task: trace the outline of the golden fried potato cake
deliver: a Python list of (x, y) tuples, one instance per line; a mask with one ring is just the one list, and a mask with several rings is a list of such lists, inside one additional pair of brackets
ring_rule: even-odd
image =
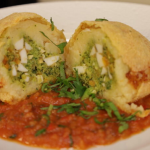
[(142, 106), (138, 106), (133, 103), (139, 99), (144, 97), (150, 93), (150, 42), (146, 38), (129, 26), (122, 23), (109, 21), (84, 21), (78, 27), (67, 45), (65, 49), (66, 71), (67, 75), (74, 75), (74, 69), (77, 69), (79, 76), (81, 80), (87, 87), (92, 86), (95, 90), (100, 96), (109, 100), (113, 102), (121, 109), (129, 114), (134, 112), (139, 111), (143, 113), (137, 113), (137, 115), (143, 117), (147, 115), (150, 111), (148, 110), (144, 110)]
[(62, 31), (58, 30), (55, 26), (42, 17), (34, 13), (15, 13), (0, 20), (0, 100), (4, 102), (15, 103), (20, 100), (24, 99), (28, 95), (32, 94), (40, 88), (42, 83), (50, 81), (54, 81), (59, 75), (59, 66), (62, 60), (63, 60), (63, 56), (61, 51), (58, 46), (60, 44), (66, 41), (65, 37)]

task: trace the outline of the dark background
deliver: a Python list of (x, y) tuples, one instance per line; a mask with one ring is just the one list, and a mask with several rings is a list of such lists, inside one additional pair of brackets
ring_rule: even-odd
[(34, 3), (38, 1), (36, 0), (0, 0), (0, 8), (12, 6), (24, 4)]

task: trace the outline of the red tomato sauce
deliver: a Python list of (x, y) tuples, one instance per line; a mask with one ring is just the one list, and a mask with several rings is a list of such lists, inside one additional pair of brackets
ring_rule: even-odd
[[(30, 146), (35, 146), (49, 148), (67, 148), (71, 147), (83, 149), (98, 145), (106, 145), (128, 137), (136, 133), (138, 133), (150, 126), (150, 115), (144, 118), (138, 118), (133, 121), (128, 121), (129, 127), (128, 129), (121, 133), (118, 132), (119, 123), (116, 121), (116, 117), (114, 115), (111, 119), (108, 115), (107, 112), (103, 110), (98, 110), (99, 113), (87, 119), (84, 118), (77, 113), (69, 114), (65, 111), (58, 112), (58, 109), (52, 109), (51, 113), (48, 118), (50, 122), (48, 124), (48, 120), (44, 116), (47, 112), (47, 110), (42, 110), (41, 108), (50, 106), (50, 104), (57, 106), (73, 102), (78, 104), (79, 103), (82, 105), (80, 109), (82, 110), (91, 111), (95, 108), (95, 103), (89, 100), (82, 102), (79, 100), (72, 100), (68, 98), (64, 98), (58, 97), (57, 98), (58, 94), (53, 92), (47, 93), (38, 92), (26, 99), (14, 105), (3, 104), (1, 101), (0, 106), (0, 137), (5, 139), (10, 140), (16, 141)], [(150, 108), (150, 98), (149, 96), (137, 102), (147, 108)], [(101, 122), (107, 121), (105, 123), (99, 124), (95, 122), (95, 118)], [(42, 130), (42, 133), (37, 132)], [(121, 114), (124, 113), (120, 111)]]

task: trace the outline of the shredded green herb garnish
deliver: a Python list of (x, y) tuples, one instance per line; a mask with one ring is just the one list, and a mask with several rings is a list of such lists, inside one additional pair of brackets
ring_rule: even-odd
[(14, 139), (18, 136), (15, 134), (11, 134), (13, 135), (9, 136), (9, 138)]
[[(58, 112), (60, 112), (65, 110), (68, 114), (74, 113), (78, 111), (79, 111), (79, 110), (81, 106), (81, 104), (73, 103), (67, 103), (69, 104), (65, 104), (57, 106), (53, 106), (53, 109), (58, 109), (57, 113)], [(41, 108), (41, 110), (47, 110), (50, 108), (48, 107), (45, 107)]]
[(50, 118), (51, 112), (53, 108), (53, 105), (51, 104), (50, 103), (49, 107), (44, 107), (39, 109), (43, 110), (47, 110), (47, 113), (42, 115), (42, 117), (46, 119), (47, 121), (47, 125), (51, 124), (50, 123)]
[(58, 77), (55, 84), (51, 85), (48, 83), (44, 83), (41, 90), (46, 93), (47, 92), (51, 90), (52, 90), (59, 93), (59, 97), (68, 97), (74, 100), (82, 97), (83, 96), (85, 91), (86, 91), (86, 87), (82, 85), (81, 81), (79, 79), (77, 70), (75, 70), (76, 77), (68, 77), (67, 79), (65, 74), (64, 67), (64, 63), (61, 63), (60, 66), (60, 77)]
[(104, 119), (101, 123), (95, 116), (94, 120), (97, 124), (101, 124), (102, 125), (110, 121), (109, 120), (108, 118)]
[(124, 118), (122, 121), (127, 121), (136, 120), (136, 114), (138, 113), (142, 113), (140, 111), (136, 111), (136, 112), (129, 116)]
[(123, 119), (120, 114), (116, 106), (111, 102), (107, 102), (104, 104), (104, 108), (107, 112), (110, 117), (112, 117), (112, 111), (114, 113), (118, 120), (122, 120)]
[(40, 31), (44, 36), (48, 39), (56, 46), (60, 49), (62, 55), (64, 52), (64, 47), (66, 46), (67, 42), (64, 42), (57, 45), (47, 36), (46, 36), (44, 32)]
[(51, 27), (52, 32), (54, 29), (54, 22), (52, 20), (52, 16), (50, 19)]
[(94, 91), (94, 87), (90, 87), (86, 89), (81, 99), (82, 100), (89, 98), (93, 91)]
[(0, 113), (0, 121), (4, 115), (4, 113)]
[(65, 71), (64, 64), (66, 62), (61, 62), (60, 67), (60, 75), (61, 79), (66, 79)]
[(83, 101), (82, 102), (84, 109), (86, 109), (87, 104)]
[(89, 112), (91, 111), (80, 110), (79, 116), (80, 116), (86, 119), (89, 119), (90, 117), (95, 115), (99, 113), (97, 111)]
[(48, 87), (49, 83), (44, 83), (42, 86), (41, 91), (44, 93), (48, 93), (50, 90), (49, 85)]
[(137, 119), (136, 118), (135, 114), (139, 112), (136, 112), (133, 114), (127, 117), (121, 116), (117, 108), (112, 102), (108, 102), (104, 99), (99, 99), (95, 97), (94, 99), (93, 97), (93, 100), (99, 109), (106, 110), (109, 116), (112, 117), (112, 111), (116, 117), (119, 121), (129, 121)]
[(106, 19), (98, 18), (96, 19), (94, 20), (96, 21), (109, 21)]
[(74, 142), (73, 141), (72, 135), (70, 133), (69, 137), (70, 141), (70, 147), (72, 147)]
[(67, 42), (63, 42), (63, 43), (58, 44), (60, 45), (56, 45), (60, 50), (62, 55), (64, 52), (64, 47), (66, 46)]
[(45, 133), (46, 131), (46, 129), (42, 129), (37, 131), (36, 130), (35, 136), (38, 136)]
[(50, 123), (50, 118), (48, 114), (44, 114), (41, 116), (47, 120), (47, 125), (51, 124)]
[[(119, 124), (119, 130), (118, 128), (119, 133), (121, 133), (128, 128), (129, 125), (128, 125), (127, 121), (135, 120), (136, 118), (136, 113), (140, 112), (138, 111), (128, 117), (121, 115), (118, 109), (114, 104), (115, 103), (110, 102), (105, 99), (101, 99), (97, 98), (93, 91), (94, 91), (94, 88), (92, 87), (88, 87), (88, 88), (83, 85), (79, 79), (78, 72), (75, 68), (75, 77), (69, 76), (71, 77), (66, 78), (64, 67), (64, 63), (63, 61), (60, 65), (60, 77), (58, 77), (55, 83), (44, 83), (41, 89), (43, 91), (42, 92), (46, 93), (52, 90), (58, 93), (59, 93), (59, 97), (67, 97), (72, 99), (73, 100), (80, 98), (81, 98), (83, 104), (84, 109), (86, 109), (86, 103), (83, 103), (84, 101), (82, 100), (89, 98), (96, 104), (96, 107), (92, 110), (94, 111), (88, 111), (80, 109), (82, 105), (78, 103), (69, 103), (57, 106), (50, 105), (49, 107), (44, 107), (40, 109), (43, 110), (47, 110), (47, 115), (49, 116), (51, 113), (52, 109), (58, 109), (57, 112), (65, 111), (69, 114), (75, 113), (82, 117), (86, 119), (88, 119), (93, 116), (98, 114), (99, 110), (105, 110), (111, 119), (114, 115), (116, 118), (116, 122), (120, 123)], [(112, 121), (108, 121), (108, 119), (104, 119), (101, 123), (95, 116), (94, 121), (99, 124), (104, 124)]]
[(67, 110), (65, 111), (69, 114), (77, 112), (79, 110), (81, 105), (79, 104), (72, 103), (70, 104), (66, 104), (61, 107), (62, 108), (58, 110), (58, 112), (62, 112), (60, 111)]
[[(93, 100), (97, 106), (98, 109), (101, 109), (107, 111), (108, 115), (111, 117), (112, 117), (112, 113), (114, 114), (119, 122), (119, 130), (118, 128), (119, 133), (121, 133), (125, 130), (128, 129), (129, 125), (128, 125), (127, 121), (136, 120), (136, 116), (135, 115), (140, 111), (138, 111), (131, 115), (127, 117), (123, 116), (119, 113), (119, 111), (115, 105), (111, 102), (108, 102), (104, 99), (100, 99), (96, 98), (93, 94)], [(98, 120), (95, 118), (94, 117), (95, 122), (99, 124), (103, 123), (104, 122), (99, 122), (99, 120)]]
[(127, 122), (120, 122), (119, 121), (120, 125), (118, 130), (120, 134), (121, 133), (125, 130), (128, 129), (129, 126)]
[(48, 108), (47, 114), (49, 117), (53, 108), (53, 105), (51, 103), (50, 106)]
[(24, 127), (26, 128), (30, 128), (32, 126), (28, 125), (26, 126)]
[(62, 126), (61, 124), (57, 126), (60, 127), (65, 128), (67, 126), (63, 125)]
[(39, 108), (42, 110), (48, 110), (48, 107), (41, 107), (43, 108)]

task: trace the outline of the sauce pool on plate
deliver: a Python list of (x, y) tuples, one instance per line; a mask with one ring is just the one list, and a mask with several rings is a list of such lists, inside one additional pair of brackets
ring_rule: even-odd
[[(0, 137), (7, 140), (11, 140), (17, 142), (27, 145), (48, 148), (67, 148), (72, 147), (81, 149), (85, 149), (93, 146), (100, 145), (106, 145), (131, 136), (142, 131), (150, 126), (150, 115), (144, 118), (140, 118), (132, 119), (127, 122), (128, 128), (120, 132), (119, 129), (121, 123), (117, 120), (115, 115), (109, 116), (105, 110), (96, 110), (99, 112), (94, 114), (93, 110), (97, 108), (95, 103), (89, 99), (82, 101), (80, 99), (74, 100), (67, 98), (58, 97), (58, 94), (54, 92), (44, 93), (40, 91), (32, 95), (26, 99), (14, 105), (10, 105), (0, 102)], [(137, 105), (142, 105), (146, 109), (150, 108), (150, 96), (148, 96), (138, 101)], [(120, 111), (121, 116), (128, 116), (124, 112)], [(84, 114), (84, 112), (88, 112), (88, 114)]]

